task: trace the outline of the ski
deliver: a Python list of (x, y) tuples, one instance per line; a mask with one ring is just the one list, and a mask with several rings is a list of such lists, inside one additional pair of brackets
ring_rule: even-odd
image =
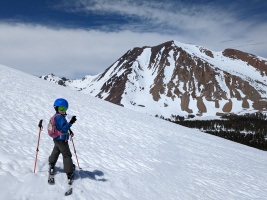
[(55, 183), (54, 175), (55, 173), (53, 168), (49, 168), (48, 175), (48, 184), (52, 185), (56, 184)]
[(71, 195), (72, 193), (72, 189), (73, 191), (72, 185), (74, 178), (72, 175), (71, 179), (68, 179), (68, 188), (66, 192), (65, 191), (65, 196)]
[(68, 196), (72, 194), (72, 189), (73, 189), (70, 184), (69, 187), (67, 191), (65, 192), (65, 196)]
[(73, 165), (74, 171), (73, 169), (73, 173), (71, 177), (69, 177), (68, 182), (68, 188), (66, 192), (65, 191), (65, 196), (68, 196), (72, 194), (73, 187), (72, 186), (74, 180), (75, 170), (75, 165)]

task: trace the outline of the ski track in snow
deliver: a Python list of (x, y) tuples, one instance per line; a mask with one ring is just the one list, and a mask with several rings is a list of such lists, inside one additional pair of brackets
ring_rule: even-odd
[[(12, 69), (0, 65), (0, 92), (1, 141), (0, 150), (0, 190), (1, 188), (0, 199), (26, 200), (30, 199), (39, 200), (67, 199), (84, 200), (122, 200), (126, 199), (133, 200), (184, 200), (235, 199), (249, 200), (253, 199), (262, 200), (266, 198), (267, 194), (266, 180), (267, 174), (267, 157), (265, 152), (193, 130), (123, 108), (87, 95), (54, 84)], [(70, 104), (68, 113), (77, 116), (77, 120), (72, 129), (75, 135), (74, 140), (79, 162), (82, 169), (77, 171), (73, 187), (73, 194), (67, 197), (63, 196), (67, 186), (67, 179), (63, 169), (62, 157), (60, 156), (56, 166), (57, 172), (55, 176), (56, 185), (52, 186), (47, 184), (48, 157), (52, 151), (53, 145), (52, 139), (47, 135), (46, 128), (49, 118), (54, 112), (52, 105), (54, 100), (59, 97), (67, 98)], [(41, 133), (36, 173), (33, 173), (34, 162), (39, 129), (37, 125), (40, 119), (44, 119), (44, 129)], [(70, 141), (70, 147), (73, 154), (73, 160), (77, 167), (76, 158)]]

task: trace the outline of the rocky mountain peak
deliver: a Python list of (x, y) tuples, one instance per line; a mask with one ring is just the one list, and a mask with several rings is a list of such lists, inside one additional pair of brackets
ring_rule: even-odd
[(267, 107), (267, 79), (266, 75), (267, 65), (267, 59), (261, 58), (254, 55), (233, 49), (227, 49), (222, 52), (216, 52), (209, 50), (204, 47), (181, 43), (176, 41), (169, 41), (158, 45), (150, 47), (148, 46), (134, 48), (128, 51), (101, 74), (88, 82), (86, 87), (80, 88), (79, 90), (97, 97), (125, 107), (154, 115), (162, 115), (166, 117), (173, 115), (196, 115), (200, 116), (217, 115), (221, 115), (227, 113), (239, 113), (254, 110), (261, 110)]

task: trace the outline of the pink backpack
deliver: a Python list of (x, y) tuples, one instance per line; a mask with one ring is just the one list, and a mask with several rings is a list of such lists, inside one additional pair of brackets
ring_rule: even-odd
[(53, 138), (55, 138), (62, 135), (62, 132), (58, 130), (57, 129), (54, 121), (55, 117), (60, 115), (61, 114), (57, 114), (53, 115), (50, 119), (47, 127), (48, 131), (48, 135)]

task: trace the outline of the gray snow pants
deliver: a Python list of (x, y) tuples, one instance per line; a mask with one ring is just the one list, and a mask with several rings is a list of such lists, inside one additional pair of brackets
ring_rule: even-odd
[(60, 154), (61, 153), (63, 157), (64, 171), (66, 173), (72, 173), (73, 171), (73, 165), (72, 156), (68, 143), (68, 141), (60, 141), (54, 140), (54, 147), (52, 152), (49, 158), (49, 163), (55, 165), (57, 161)]

